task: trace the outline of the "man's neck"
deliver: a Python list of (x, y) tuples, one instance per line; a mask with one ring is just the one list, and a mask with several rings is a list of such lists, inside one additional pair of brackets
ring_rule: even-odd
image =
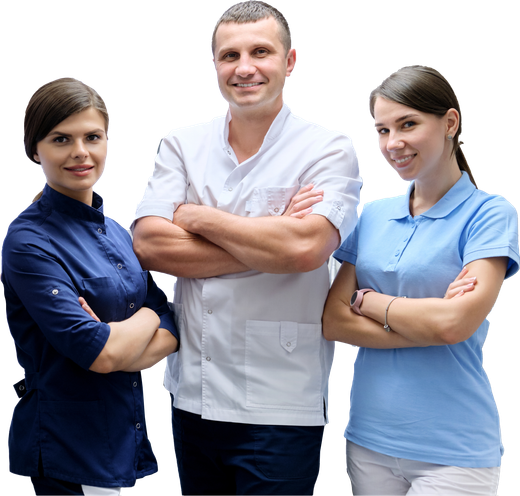
[(228, 140), (230, 145), (233, 149), (239, 163), (243, 162), (258, 152), (271, 125), (280, 111), (284, 103), (280, 107), (265, 113), (257, 110), (254, 112), (237, 112), (231, 107), (231, 120), (229, 124), (229, 133)]

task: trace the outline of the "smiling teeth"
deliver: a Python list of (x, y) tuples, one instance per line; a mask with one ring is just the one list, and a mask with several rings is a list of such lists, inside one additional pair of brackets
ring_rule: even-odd
[(260, 83), (250, 83), (248, 84), (237, 84), (238, 87), (250, 87), (262, 84)]
[(407, 156), (407, 157), (400, 159), (395, 159), (395, 162), (400, 164), (403, 163), (411, 158), (411, 156)]

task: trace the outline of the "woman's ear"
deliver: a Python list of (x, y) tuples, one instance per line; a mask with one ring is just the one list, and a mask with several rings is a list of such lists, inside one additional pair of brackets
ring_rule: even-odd
[(455, 136), (459, 128), (460, 122), (460, 117), (459, 113), (456, 109), (452, 108), (447, 111), (445, 115), (447, 124), (446, 135)]

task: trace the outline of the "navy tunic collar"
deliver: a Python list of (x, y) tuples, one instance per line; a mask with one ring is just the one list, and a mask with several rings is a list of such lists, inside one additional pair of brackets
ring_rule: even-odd
[(97, 193), (93, 192), (93, 205), (91, 206), (62, 194), (52, 188), (47, 183), (44, 188), (42, 196), (39, 200), (40, 207), (45, 210), (52, 210), (57, 211), (80, 220), (90, 221), (98, 223), (104, 223), (103, 204), (103, 200)]

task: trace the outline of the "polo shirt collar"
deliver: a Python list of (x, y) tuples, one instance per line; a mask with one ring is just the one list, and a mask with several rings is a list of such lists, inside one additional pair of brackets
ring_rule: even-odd
[[(471, 181), (467, 173), (463, 171), (461, 177), (447, 193), (431, 208), (417, 217), (425, 217), (435, 219), (443, 218), (447, 216), (468, 198), (472, 195), (476, 188)], [(407, 194), (402, 197), (402, 201), (397, 204), (392, 215), (389, 219), (394, 220), (405, 218), (410, 216), (409, 204), (410, 196), (415, 187), (413, 181), (408, 188)]]
[(99, 222), (104, 223), (103, 204), (103, 200), (97, 193), (93, 192), (93, 206), (90, 206), (60, 193), (46, 184), (44, 188), (42, 196), (39, 201), (40, 205), (43, 209), (57, 211), (80, 220)]

